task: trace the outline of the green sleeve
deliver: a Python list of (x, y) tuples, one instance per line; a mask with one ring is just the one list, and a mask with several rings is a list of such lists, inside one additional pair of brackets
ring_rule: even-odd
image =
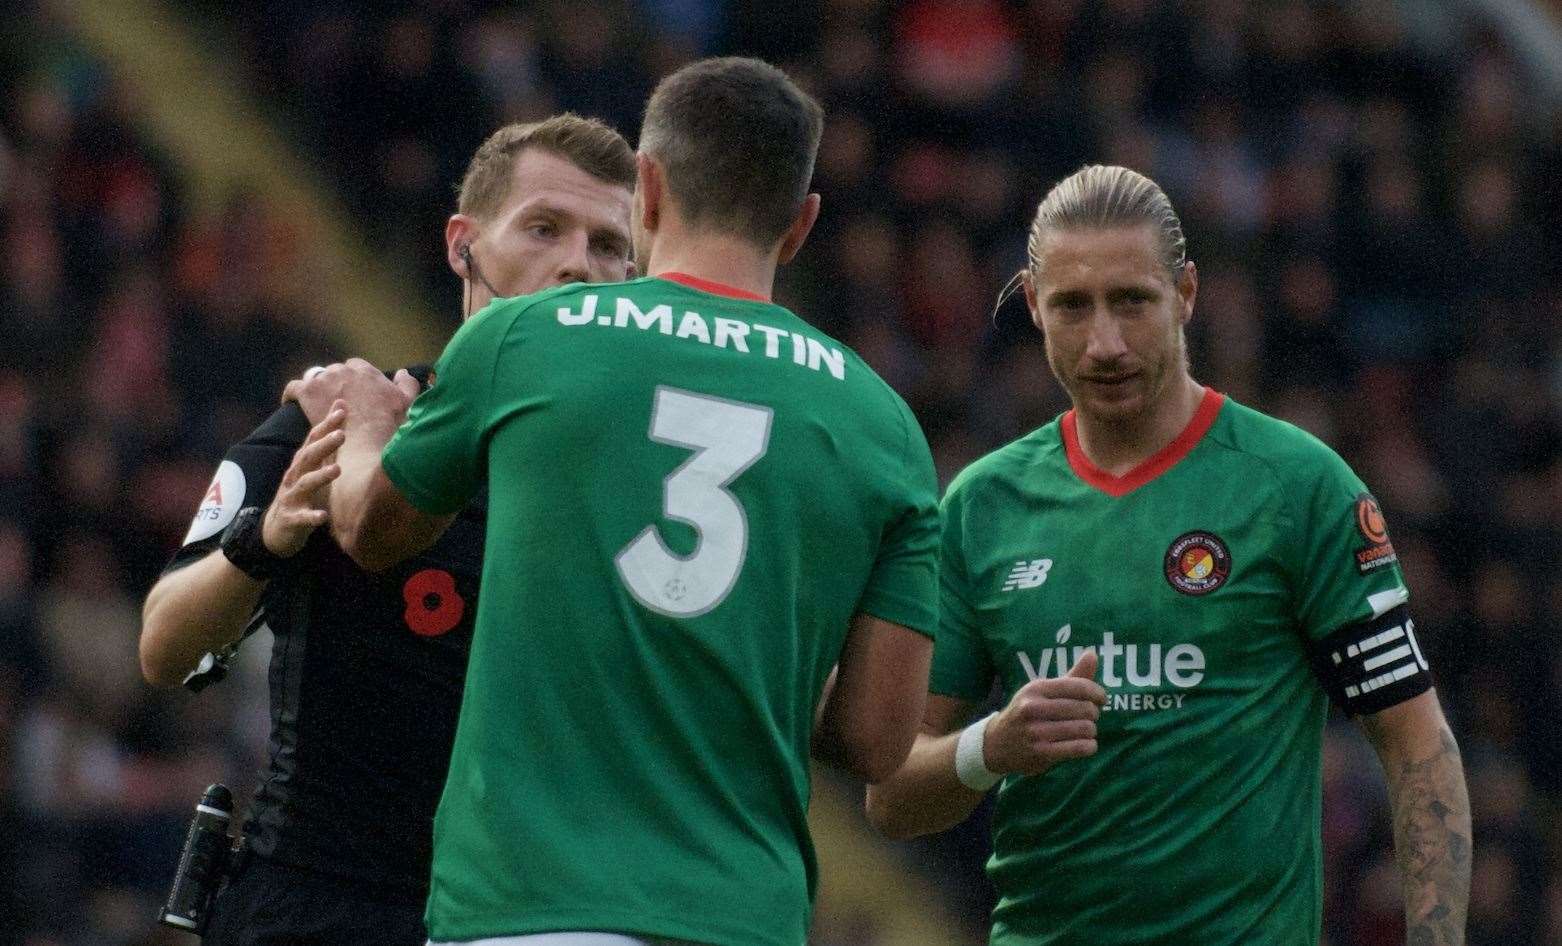
[(492, 306), (467, 321), (454, 335), (436, 364), (431, 386), (414, 400), (407, 418), (382, 451), (382, 465), (388, 477), (415, 507), (429, 515), (446, 515), (462, 508), (486, 479), (486, 452), (494, 379), (501, 346), (514, 320), (514, 307)]
[(1302, 527), (1297, 531), (1292, 576), (1299, 625), (1309, 640), (1319, 640), (1346, 626), (1367, 621), (1408, 600), (1405, 581), (1378, 505), (1363, 483), (1340, 457), (1320, 443), (1308, 461), (1292, 465), (1295, 471), (1306, 478), (1291, 491), (1302, 505), (1297, 517)]
[(930, 692), (974, 702), (986, 700), (996, 674), (968, 593), (970, 582), (964, 551), (964, 506), (957, 491), (952, 488), (943, 505), (943, 529), (940, 562), (940, 620), (930, 677)]
[(906, 426), (906, 454), (902, 467), (903, 487), (899, 490), (898, 511), (886, 528), (866, 587), (857, 610), (934, 637), (938, 621), (938, 595), (937, 582), (939, 521), (936, 472), (924, 434), (903, 404), (899, 407)]

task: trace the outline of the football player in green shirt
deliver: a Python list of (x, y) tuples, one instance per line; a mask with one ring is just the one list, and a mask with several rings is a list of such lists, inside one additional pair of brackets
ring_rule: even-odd
[(732, 946), (802, 946), (817, 872), (807, 824), (810, 751), (872, 782), (904, 761), (923, 711), (938, 605), (936, 480), (927, 443), (905, 403), (852, 352), (769, 299), (776, 268), (800, 248), (819, 211), (808, 186), (823, 120), (819, 107), (778, 70), (752, 59), (697, 62), (665, 79), (647, 103), (631, 224), (642, 278), (618, 284), (572, 285), (492, 304), (458, 331), (398, 432), (407, 396), (363, 363), (329, 369), (297, 390), (306, 410), (323, 412), (340, 390), (348, 416), (331, 503), (333, 529), (350, 555), (377, 567), (425, 546), (483, 481), (489, 484), (487, 547), (466, 690), (446, 789), (437, 816), (428, 926), (434, 942), (600, 944), (669, 939)]
[[(1469, 809), (1458, 749), (1441, 713), (1406, 605), (1408, 594), (1379, 506), (1344, 462), (1315, 438), (1199, 385), (1189, 374), (1183, 331), (1193, 312), (1198, 280), (1175, 213), (1157, 184), (1125, 168), (1093, 166), (1064, 179), (1041, 203), (1032, 229), (1022, 286), (1052, 369), (1074, 404), (1062, 417), (976, 462), (953, 481), (944, 500), (941, 618), (924, 727), (905, 766), (868, 792), (868, 815), (887, 834), (903, 837), (946, 829), (969, 815), (992, 785), (999, 784), (989, 873), (999, 894), (990, 940), (995, 944), (1251, 944), (1314, 946), (1319, 941), (1321, 898), (1321, 735), (1330, 700), (1360, 720), (1387, 773), (1411, 944), (1462, 944), (1471, 851)], [(1007, 705), (999, 712), (966, 726), (997, 679)]]

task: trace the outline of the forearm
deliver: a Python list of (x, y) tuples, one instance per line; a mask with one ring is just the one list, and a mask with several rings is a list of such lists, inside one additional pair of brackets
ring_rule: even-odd
[(1459, 749), (1440, 709), (1435, 691), (1431, 690), (1362, 719), (1363, 728), (1375, 746), (1386, 775), (1393, 814), (1396, 856), (1404, 888), (1407, 941), (1412, 946), (1463, 946), (1471, 867), (1471, 826), (1469, 805)]
[(1452, 733), (1443, 725), (1440, 730), (1437, 747), (1384, 759), (1393, 811), (1396, 855), (1404, 889), (1408, 946), (1463, 946), (1470, 878), (1472, 836), (1469, 804), (1460, 754)]
[(914, 742), (927, 705), (927, 680), (932, 648), (931, 639), (913, 629), (861, 612), (853, 617), (821, 709), (817, 712), (813, 741), (814, 755), (872, 784), (891, 776), (903, 765)]
[(339, 545), (361, 568), (371, 572), (383, 570), (431, 546), (449, 525), (454, 515), (432, 516), (421, 513), (406, 500), (385, 473), (381, 461), (381, 450), (395, 428), (383, 430), (383, 439), (372, 433), (348, 438), (338, 453), (341, 474), (332, 489), (330, 505), (333, 536)]
[(955, 752), (960, 732), (945, 735), (919, 734), (904, 765), (893, 775), (867, 789), (867, 812), (870, 820), (878, 830), (890, 837), (903, 839), (946, 830), (965, 820), (978, 806), (985, 794), (966, 787), (956, 775)]
[(385, 440), (368, 431), (356, 434), (351, 431), (335, 457), (341, 473), (332, 485), (329, 500), (329, 520), (333, 537), (340, 547), (352, 555), (361, 544), (369, 523), (373, 489), (377, 475), (383, 476), (380, 457)]
[(239, 638), (259, 601), (264, 585), (233, 566), (219, 549), (192, 564), (164, 576), (151, 589), (144, 604), (139, 654), (143, 677), (154, 686), (174, 686), (180, 683), (206, 653), (215, 651)]
[(838, 666), (832, 668), (824, 684), (821, 695), (816, 705), (813, 723), (812, 736), (816, 741), (819, 737), (819, 733), (832, 698), (839, 671)]

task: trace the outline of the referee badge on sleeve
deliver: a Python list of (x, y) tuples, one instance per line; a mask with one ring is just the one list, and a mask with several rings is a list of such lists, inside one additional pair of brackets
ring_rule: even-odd
[(221, 532), (232, 521), (243, 504), (246, 491), (246, 480), (242, 467), (230, 460), (222, 460), (203, 498), (182, 544), (186, 545), (208, 538)]

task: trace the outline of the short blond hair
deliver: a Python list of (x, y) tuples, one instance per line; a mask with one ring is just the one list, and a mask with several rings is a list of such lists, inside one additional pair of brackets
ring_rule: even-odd
[(567, 160), (591, 176), (610, 184), (633, 189), (636, 175), (635, 156), (626, 140), (617, 132), (601, 121), (567, 112), (537, 122), (509, 124), (494, 132), (477, 150), (469, 163), (458, 191), (458, 213), (481, 218), (491, 217), (503, 205), (509, 194), (515, 161), (528, 148), (545, 150)]

